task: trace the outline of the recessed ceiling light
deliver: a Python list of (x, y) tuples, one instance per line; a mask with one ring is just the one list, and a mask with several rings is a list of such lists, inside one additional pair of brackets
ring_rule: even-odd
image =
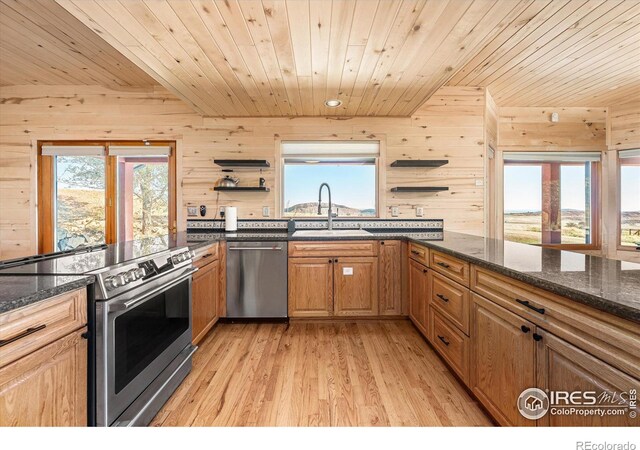
[(328, 107), (334, 108), (339, 107), (342, 103), (342, 101), (337, 99), (330, 99), (325, 101), (325, 105)]

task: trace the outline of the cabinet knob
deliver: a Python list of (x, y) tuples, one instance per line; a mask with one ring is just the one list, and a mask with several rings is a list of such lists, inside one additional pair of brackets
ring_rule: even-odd
[(334, 261), (331, 259), (329, 259), (328, 262), (331, 263)]
[(523, 325), (522, 324), (521, 329), (523, 333), (528, 333), (530, 330), (531, 329), (527, 326)]
[(542, 336), (536, 333), (533, 334), (533, 339), (536, 341), (538, 341), (542, 340)]
[(383, 241), (381, 241), (380, 244), (383, 245), (386, 243)]
[(333, 260), (335, 261), (333, 262), (336, 262), (337, 264), (338, 260), (337, 258)]

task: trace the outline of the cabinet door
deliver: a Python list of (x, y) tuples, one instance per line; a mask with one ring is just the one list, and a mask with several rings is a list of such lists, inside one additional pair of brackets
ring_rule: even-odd
[(289, 258), (288, 263), (288, 312), (290, 317), (326, 317), (333, 315), (333, 259), (325, 258)]
[(525, 426), (534, 426), (535, 422), (523, 417), (517, 409), (517, 400), (522, 391), (535, 386), (535, 343), (533, 336), (535, 329), (534, 325), (488, 300), (472, 293), (473, 299), (471, 384), (472, 390), (485, 406), (502, 425)]
[(0, 426), (87, 426), (87, 341), (81, 335), (86, 332), (85, 328), (67, 335), (40, 349), (11, 363), (0, 369)]
[(217, 320), (217, 298), (219, 291), (218, 287), (219, 277), (219, 261), (214, 261), (201, 267), (193, 276), (192, 289), (192, 339), (194, 344), (199, 343), (202, 339), (213, 326)]
[(414, 324), (418, 327), (423, 334), (427, 335), (428, 306), (429, 296), (429, 284), (428, 269), (421, 264), (411, 259), (409, 265), (409, 290), (410, 302), (409, 315)]
[[(608, 406), (619, 405), (617, 400), (621, 400), (620, 394), (636, 390), (636, 396), (640, 388), (640, 381), (629, 376), (598, 359), (555, 336), (542, 330), (538, 329), (537, 334), (543, 337), (538, 341), (536, 354), (538, 385), (540, 389), (552, 391), (562, 391), (571, 393), (577, 391), (595, 391), (597, 397), (605, 391), (616, 400), (612, 403), (604, 403)], [(542, 418), (538, 420), (540, 425), (563, 426), (587, 426), (591, 427), (606, 426), (640, 426), (640, 417), (632, 418), (626, 410), (624, 415), (607, 415), (601, 417), (597, 415), (553, 415), (549, 412)]]
[(378, 266), (376, 257), (341, 257), (334, 259), (334, 314), (338, 316), (374, 316), (378, 314)]
[(402, 315), (402, 292), (401, 241), (380, 241), (378, 262), (379, 270), (379, 315)]

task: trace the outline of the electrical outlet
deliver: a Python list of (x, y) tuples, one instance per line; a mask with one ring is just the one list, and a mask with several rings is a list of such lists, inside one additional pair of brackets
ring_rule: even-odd
[(398, 217), (399, 213), (398, 207), (396, 206), (392, 206), (391, 209), (391, 216), (394, 217)]
[(189, 217), (194, 217), (198, 215), (198, 208), (195, 206), (188, 206), (187, 209), (187, 213)]
[(478, 186), (483, 186), (484, 184), (484, 180), (482, 179), (476, 179), (475, 181), (475, 185)]
[(416, 207), (416, 217), (423, 217), (424, 213), (424, 208), (422, 207)]
[(263, 206), (262, 211), (262, 216), (265, 217), (269, 217), (270, 215), (270, 207), (268, 206)]
[(224, 219), (225, 215), (225, 208), (224, 206), (220, 206), (219, 209), (219, 213), (221, 218)]

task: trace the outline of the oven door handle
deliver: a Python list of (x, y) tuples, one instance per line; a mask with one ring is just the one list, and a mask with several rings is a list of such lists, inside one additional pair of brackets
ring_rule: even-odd
[(114, 304), (109, 305), (108, 310), (111, 312), (127, 310), (145, 302), (158, 293), (169, 289), (182, 282), (198, 270), (197, 268), (193, 268), (193, 269), (166, 285), (161, 286), (132, 299)]

